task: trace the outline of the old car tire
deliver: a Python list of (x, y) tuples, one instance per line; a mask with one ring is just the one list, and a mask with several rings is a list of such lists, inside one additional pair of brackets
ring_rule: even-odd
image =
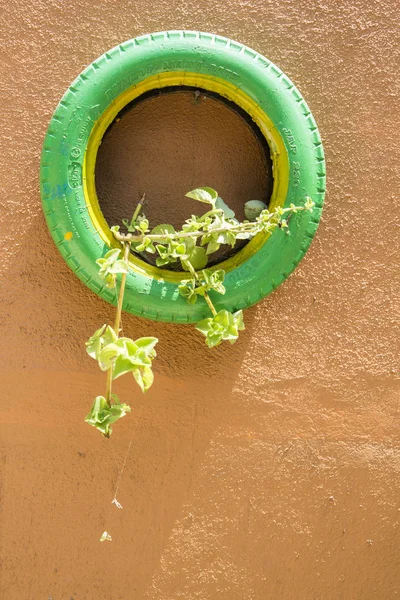
[[(213, 299), (218, 309), (236, 310), (254, 304), (273, 290), (290, 274), (305, 254), (318, 226), (325, 193), (325, 165), (323, 149), (317, 126), (309, 108), (296, 87), (281, 70), (254, 50), (221, 36), (193, 31), (168, 31), (139, 37), (123, 43), (102, 55), (82, 72), (65, 93), (52, 118), (44, 141), (41, 163), (41, 192), (44, 211), (51, 234), (62, 255), (70, 267), (87, 286), (106, 301), (115, 304), (115, 292), (107, 288), (99, 277), (95, 261), (111, 247), (118, 246), (100, 210), (95, 188), (94, 173), (98, 147), (105, 132), (121, 110), (131, 101), (150, 90), (181, 85), (212, 91), (228, 99), (247, 112), (255, 122), (268, 142), (273, 166), (274, 185), (270, 203), (271, 207), (303, 204), (308, 195), (315, 203), (314, 213), (300, 212), (290, 219), (290, 236), (278, 228), (269, 237), (259, 234), (234, 256), (223, 263), (226, 273), (224, 297), (215, 293)], [(134, 314), (161, 321), (194, 322), (208, 315), (208, 308), (202, 301), (190, 306), (179, 294), (177, 287), (181, 279), (188, 275), (155, 268), (132, 255), (123, 308)]]

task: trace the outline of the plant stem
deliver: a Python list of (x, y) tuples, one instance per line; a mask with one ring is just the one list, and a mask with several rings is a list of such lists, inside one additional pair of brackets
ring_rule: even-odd
[[(114, 234), (116, 239), (121, 242), (126, 241), (135, 242), (139, 242), (146, 238), (150, 239), (151, 241), (162, 242), (178, 239), (185, 238), (196, 237), (200, 237), (206, 234), (206, 232), (200, 231), (196, 231), (192, 232), (180, 232), (173, 234), (137, 234), (139, 235), (129, 234), (129, 233), (125, 235), (118, 232)], [(229, 228), (219, 228), (211, 231), (211, 233), (219, 233), (227, 231), (231, 231), (234, 232), (238, 230), (243, 232), (243, 225), (240, 229), (235, 227)], [(252, 222), (250, 225), (254, 225)]]
[(143, 194), (140, 201), (136, 207), (131, 220), (131, 225), (132, 227), (137, 218), (143, 205), (144, 200), (145, 198), (145, 194)]
[[(119, 241), (140, 242), (145, 238), (155, 242), (164, 242), (177, 239), (188, 238), (195, 238), (200, 237), (209, 233), (221, 233), (229, 231), (235, 234), (243, 232), (253, 233), (252, 232), (258, 224), (257, 222), (251, 222), (247, 223), (242, 223), (238, 226), (217, 228), (206, 232), (200, 230), (189, 232), (179, 232), (172, 234), (139, 234), (137, 235), (129, 233), (125, 235), (118, 232), (114, 234), (116, 239)], [(274, 222), (270, 222), (271, 225), (277, 226), (281, 220)], [(290, 212), (290, 208), (284, 210), (284, 212)], [(254, 232), (255, 235), (258, 232)]]
[(217, 312), (208, 294), (206, 293), (205, 292), (204, 297), (209, 307), (211, 312), (212, 312), (213, 316), (216, 316), (217, 314)]
[[(117, 309), (114, 326), (114, 330), (118, 339), (119, 334), (121, 319), (122, 307), (126, 283), (127, 273), (122, 273), (118, 298)], [(107, 370), (106, 400), (109, 406), (111, 406), (112, 380), (113, 365)], [(124, 260), (127, 262), (129, 258), (130, 244), (129, 242), (124, 242)], [(138, 206), (140, 211), (141, 204), (139, 204)]]
[(112, 366), (108, 369), (107, 373), (106, 392), (106, 400), (109, 406), (111, 407), (111, 403), (112, 385), (112, 370), (113, 370)]
[[(205, 291), (204, 298), (208, 305), (214, 317), (218, 314), (207, 292), (206, 293)], [(188, 268), (190, 272), (196, 280), (197, 281), (199, 281), (199, 277), (197, 272), (195, 270), (190, 262), (191, 261), (185, 260), (185, 264)]]
[[(118, 299), (117, 310), (114, 326), (115, 333), (119, 336), (119, 332), (121, 319), (122, 307), (127, 275), (127, 273), (122, 273), (121, 276), (120, 287)], [(128, 263), (130, 248), (130, 243), (125, 241), (124, 246), (124, 261)]]

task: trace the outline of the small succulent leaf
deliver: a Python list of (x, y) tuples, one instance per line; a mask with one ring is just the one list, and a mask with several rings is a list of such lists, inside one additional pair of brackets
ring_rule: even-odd
[(222, 338), (220, 334), (211, 332), (207, 337), (206, 340), (207, 346), (210, 348), (214, 347), (218, 345), (222, 342)]
[(184, 243), (180, 243), (175, 247), (175, 251), (178, 256), (183, 257), (186, 253), (186, 247)]
[(181, 284), (178, 287), (180, 295), (184, 297), (190, 304), (194, 304), (196, 302), (197, 298), (195, 291), (196, 286), (196, 282), (194, 278), (190, 280), (183, 280)]
[(121, 402), (118, 397), (115, 393), (112, 393), (111, 395), (112, 401), (113, 399), (114, 404), (121, 404)]
[(152, 360), (156, 355), (155, 346), (159, 339), (153, 337), (141, 338), (135, 341), (135, 342), (129, 338), (124, 337), (117, 340), (116, 345), (120, 348), (120, 352), (115, 361), (113, 374), (113, 378), (116, 378), (125, 373), (131, 371), (135, 368), (151, 366)]
[(208, 285), (209, 285), (211, 281), (211, 277), (213, 272), (209, 269), (203, 269), (201, 273), (202, 280)]
[(168, 224), (161, 224), (154, 227), (151, 231), (151, 235), (166, 235), (173, 234), (175, 233), (175, 229), (172, 225)]
[(124, 417), (126, 413), (131, 411), (131, 409), (128, 405), (120, 403), (109, 406), (106, 400), (103, 396), (97, 396), (89, 413), (85, 418), (85, 422), (92, 426), (96, 427), (104, 436), (109, 437), (112, 432), (111, 424), (118, 420), (119, 418)]
[(97, 361), (100, 352), (103, 346), (113, 342), (117, 339), (117, 335), (111, 327), (105, 324), (94, 333), (85, 344), (87, 353), (93, 358)]
[(111, 343), (104, 346), (101, 350), (98, 357), (98, 363), (101, 370), (104, 371), (108, 370), (112, 365), (117, 356), (121, 354), (122, 350), (116, 343)]
[(112, 249), (106, 253), (104, 257), (96, 260), (96, 262), (100, 267), (99, 273), (99, 277), (106, 281), (106, 287), (111, 288), (115, 288), (116, 284), (116, 273), (128, 272), (128, 266), (125, 260), (119, 259), (121, 253), (121, 249)]
[(196, 327), (201, 333), (206, 336), (206, 342), (209, 347), (213, 347), (219, 345), (224, 340), (234, 343), (238, 337), (238, 330), (244, 328), (241, 311), (237, 311), (234, 315), (226, 310), (221, 310), (214, 316), (199, 322)]
[(184, 243), (185, 247), (186, 254), (189, 256), (193, 251), (196, 245), (196, 238), (192, 237), (188, 237), (183, 240), (180, 240)]
[(225, 278), (225, 272), (223, 269), (219, 269), (212, 272), (211, 277), (212, 280), (214, 285), (223, 282)]
[(240, 310), (234, 313), (233, 314), (233, 318), (234, 316), (236, 326), (239, 331), (244, 330), (245, 328), (243, 317), (243, 312), (244, 311)]
[(135, 225), (136, 230), (137, 230), (141, 233), (145, 233), (149, 232), (149, 221), (143, 216), (142, 218), (141, 216)]
[(214, 322), (224, 328), (228, 327), (229, 323), (229, 314), (227, 310), (221, 310), (214, 318)]
[(215, 208), (218, 209), (222, 209), (226, 218), (230, 219), (235, 217), (235, 212), (226, 204), (222, 198), (218, 196), (215, 203)]
[(207, 334), (210, 330), (211, 323), (213, 319), (211, 318), (206, 318), (206, 319), (199, 321), (196, 325), (196, 329), (205, 335), (207, 335)]
[(118, 259), (121, 253), (121, 249), (115, 248), (117, 249), (112, 249), (107, 252), (104, 256), (104, 259), (109, 262), (113, 262)]
[(186, 194), (185, 196), (199, 201), (205, 203), (212, 205), (214, 207), (216, 201), (218, 197), (218, 193), (213, 189), (209, 187), (201, 187), (191, 191)]
[(208, 223), (206, 228), (208, 232), (212, 232), (214, 230), (223, 228), (226, 224), (224, 215), (222, 214), (216, 214), (210, 223)]
[(125, 260), (121, 259), (115, 261), (109, 269), (109, 273), (113, 274), (124, 273), (128, 273), (129, 269), (129, 265), (128, 264)]
[(207, 245), (206, 253), (207, 255), (211, 254), (215, 252), (220, 248), (220, 244), (215, 241), (211, 240)]
[(107, 274), (105, 277), (106, 287), (110, 289), (114, 289), (116, 286), (116, 276), (112, 274)]
[(168, 248), (160, 244), (158, 244), (156, 248), (158, 253), (162, 259), (166, 259), (168, 256)]
[(200, 286), (195, 289), (194, 293), (197, 295), (202, 296), (204, 297), (208, 290), (207, 290), (206, 286), (200, 284)]
[(116, 379), (121, 376), (134, 370), (136, 367), (129, 358), (121, 355), (118, 355), (113, 365), (112, 378)]
[(170, 263), (171, 262), (176, 262), (176, 259), (171, 260), (167, 258), (158, 258), (157, 257), (156, 262), (157, 267), (161, 267), (165, 265)]
[(137, 353), (138, 347), (134, 341), (130, 338), (126, 337), (120, 337), (117, 341), (116, 343), (119, 347), (124, 349), (126, 355), (133, 354)]
[(144, 394), (150, 387), (153, 383), (154, 379), (154, 375), (150, 367), (145, 367), (141, 369), (139, 368), (133, 370), (132, 373), (135, 379)]
[[(187, 260), (191, 263), (192, 267), (197, 271), (201, 270), (207, 265), (208, 259), (206, 251), (204, 247), (195, 246), (190, 253)], [(189, 270), (183, 262), (182, 265), (185, 270)]]
[(86, 348), (87, 353), (93, 358), (97, 360), (100, 351), (102, 346), (102, 337), (106, 330), (107, 326), (105, 323), (102, 327), (95, 331), (95, 333), (91, 336), (87, 342), (85, 342)]
[(243, 231), (236, 234), (236, 239), (249, 239), (255, 235), (250, 232), (247, 232)]
[(143, 337), (136, 340), (135, 343), (138, 348), (143, 351), (148, 355), (155, 354), (154, 348), (158, 342), (158, 338), (152, 337)]
[(307, 195), (306, 200), (306, 201), (304, 205), (304, 209), (310, 212), (312, 212), (314, 205), (315, 207), (315, 202), (309, 197)]
[(250, 221), (255, 221), (262, 211), (268, 208), (266, 204), (259, 200), (251, 200), (246, 202), (244, 207), (244, 211), (246, 218)]

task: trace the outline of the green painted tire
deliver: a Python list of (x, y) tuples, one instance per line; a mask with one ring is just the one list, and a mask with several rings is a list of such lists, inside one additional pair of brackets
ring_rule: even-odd
[[(290, 237), (278, 228), (268, 237), (260, 234), (232, 258), (221, 264), (226, 271), (226, 295), (211, 294), (217, 309), (237, 310), (254, 304), (271, 292), (292, 272), (307, 251), (319, 223), (325, 192), (325, 165), (323, 149), (317, 126), (306, 103), (293, 83), (270, 61), (249, 48), (226, 38), (206, 33), (187, 31), (169, 31), (138, 37), (114, 48), (96, 60), (82, 72), (65, 93), (52, 118), (44, 142), (41, 163), (41, 195), (47, 222), (55, 243), (69, 266), (88, 287), (106, 301), (115, 304), (115, 293), (106, 288), (99, 276), (95, 260), (104, 255), (110, 247), (118, 247), (101, 212), (95, 190), (94, 171), (98, 146), (108, 126), (128, 102), (149, 90), (172, 85), (187, 85), (216, 92), (241, 106), (255, 121), (269, 144), (273, 166), (274, 185), (270, 206), (302, 205), (308, 195), (316, 204), (312, 214), (299, 212), (290, 219)], [(123, 310), (154, 320), (185, 323), (197, 321), (209, 315), (207, 305), (201, 301), (191, 306), (179, 295), (177, 286), (187, 273), (174, 273), (148, 265), (136, 257), (132, 257)]]

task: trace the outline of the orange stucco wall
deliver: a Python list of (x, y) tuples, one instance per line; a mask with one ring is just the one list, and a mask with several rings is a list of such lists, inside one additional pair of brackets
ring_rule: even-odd
[[(1, 333), (0, 492), (0, 597), (5, 600), (384, 600), (400, 597), (399, 552), (399, 448), (395, 317), (396, 247), (394, 210), (398, 189), (397, 78), (398, 60), (398, 0), (332, 2), (328, 0), (136, 1), (11, 0), (2, 2), (1, 124), (1, 214), (0, 287)], [(113, 310), (82, 285), (65, 264), (51, 240), (43, 218), (38, 189), (39, 156), (47, 124), (64, 90), (83, 68), (110, 47), (133, 36), (170, 28), (202, 29), (235, 38), (269, 57), (294, 80), (310, 105), (323, 137), (327, 160), (328, 194), (323, 220), (309, 253), (294, 274), (269, 297), (245, 313), (247, 329), (235, 345), (208, 350), (192, 327), (153, 323), (124, 315), (126, 334), (159, 336), (155, 385), (144, 398), (128, 377), (115, 383), (121, 397), (132, 405), (132, 413), (115, 426), (113, 438), (106, 440), (82, 421), (94, 397), (104, 390), (104, 377), (84, 351), (83, 343), (102, 323), (112, 320)], [(110, 505), (118, 471), (131, 439), (131, 448), (118, 494), (123, 510)], [(112, 534), (113, 542), (98, 543), (104, 529)], [(153, 176), (162, 188), (162, 169)]]

